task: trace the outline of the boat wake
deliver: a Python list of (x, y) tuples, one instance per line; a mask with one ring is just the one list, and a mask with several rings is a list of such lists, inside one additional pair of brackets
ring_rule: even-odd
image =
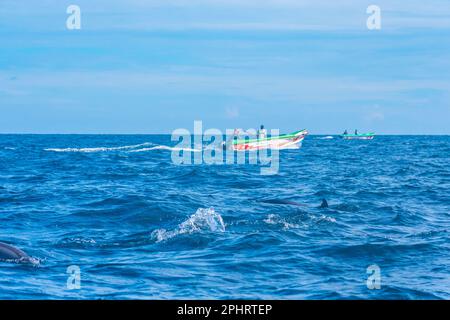
[(102, 147), (80, 148), (45, 148), (44, 151), (57, 152), (68, 152), (75, 153), (79, 152), (84, 153), (108, 152), (121, 151), (125, 151), (134, 153), (139, 152), (146, 152), (156, 150), (181, 151), (200, 152), (203, 150), (192, 148), (171, 147), (164, 145), (156, 145), (151, 142), (146, 142), (141, 144), (121, 146), (117, 147)]
[(86, 153), (99, 152), (104, 152), (115, 151), (126, 150), (135, 149), (146, 146), (153, 145), (155, 145), (153, 143), (149, 142), (145, 142), (145, 143), (133, 145), (129, 145), (116, 147), (104, 147), (82, 148), (48, 148), (44, 149), (45, 151), (60, 152), (82, 152)]
[(295, 144), (293, 145), (277, 148), (271, 148), (269, 149), (276, 150), (290, 150), (294, 149), (292, 150), (300, 149), (301, 147), (301, 145)]
[(161, 242), (175, 237), (179, 235), (196, 233), (207, 232), (225, 232), (225, 224), (220, 214), (216, 213), (213, 208), (198, 208), (196, 213), (192, 215), (186, 220), (180, 224), (174, 230), (158, 229), (153, 231), (151, 235), (153, 239), (157, 242)]
[(186, 151), (195, 152), (199, 152), (203, 151), (199, 149), (189, 148), (171, 147), (163, 145), (157, 145), (157, 146), (146, 148), (139, 149), (133, 150), (128, 151), (133, 153), (140, 152), (146, 152), (155, 150), (159, 150), (178, 151)]

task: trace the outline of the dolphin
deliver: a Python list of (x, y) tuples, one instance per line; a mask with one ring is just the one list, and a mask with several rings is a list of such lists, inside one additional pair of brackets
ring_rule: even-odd
[[(263, 200), (260, 202), (265, 203), (272, 204), (289, 205), (305, 207), (309, 207), (308, 206), (307, 204), (304, 204), (293, 201), (282, 199), (266, 199), (268, 200)], [(328, 203), (326, 199), (322, 199), (322, 201), (319, 207), (320, 208), (328, 208)]]
[(6, 243), (0, 242), (0, 261), (12, 261), (20, 263), (27, 263), (36, 264), (37, 260), (31, 257), (23, 251)]
[(322, 202), (320, 206), (318, 207), (321, 208), (327, 208), (329, 207), (328, 203), (326, 199), (322, 199)]

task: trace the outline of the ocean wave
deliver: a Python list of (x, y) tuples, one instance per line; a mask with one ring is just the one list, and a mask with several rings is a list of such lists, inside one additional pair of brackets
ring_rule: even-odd
[(351, 212), (357, 212), (360, 210), (359, 206), (355, 205), (356, 204), (346, 203), (340, 203), (342, 204), (338, 204), (334, 206), (333, 205), (333, 209), (338, 210), (336, 211)]
[(440, 229), (442, 230), (431, 230), (414, 233), (410, 235), (407, 236), (410, 237), (415, 237), (424, 239), (429, 238), (435, 238), (433, 237), (439, 238), (442, 236), (447, 236), (445, 235), (449, 233), (449, 231), (445, 229)]
[(429, 252), (432, 252), (437, 249), (431, 243), (421, 242), (395, 243), (371, 243), (360, 243), (344, 245), (333, 245), (316, 251), (324, 254), (328, 254), (334, 256), (353, 258), (369, 257), (374, 256), (380, 258), (378, 259), (395, 257), (398, 259), (402, 256), (414, 255), (418, 252), (425, 254)]
[(180, 224), (174, 230), (158, 229), (153, 231), (151, 237), (157, 242), (161, 242), (175, 237), (179, 235), (205, 232), (225, 232), (225, 224), (220, 214), (216, 213), (213, 208), (198, 208), (196, 213), (192, 215), (186, 220)]
[(411, 300), (424, 300), (422, 299), (430, 300), (447, 299), (444, 292), (438, 292), (439, 294), (435, 294), (427, 291), (414, 288), (410, 288), (406, 286), (396, 286), (387, 284), (389, 285), (383, 285), (382, 296), (377, 298), (379, 299), (384, 297), (388, 297), (389, 299), (406, 300), (410, 299)]
[(334, 137), (332, 136), (327, 136), (323, 137), (318, 137), (315, 139), (321, 140), (325, 140), (334, 139)]
[(149, 142), (145, 142), (145, 143), (133, 145), (128, 145), (116, 147), (103, 147), (81, 148), (47, 148), (43, 150), (45, 151), (60, 152), (81, 152), (88, 153), (97, 152), (101, 152), (116, 151), (134, 149), (139, 148), (144, 146), (153, 145), (153, 143)]

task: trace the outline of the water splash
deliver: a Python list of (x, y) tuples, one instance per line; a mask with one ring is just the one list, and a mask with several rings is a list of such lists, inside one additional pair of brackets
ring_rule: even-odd
[(152, 231), (152, 238), (159, 242), (164, 241), (170, 239), (179, 235), (186, 234), (206, 232), (225, 232), (225, 224), (220, 214), (216, 213), (213, 208), (198, 208), (196, 213), (192, 215), (186, 220), (180, 224), (173, 230), (159, 229)]

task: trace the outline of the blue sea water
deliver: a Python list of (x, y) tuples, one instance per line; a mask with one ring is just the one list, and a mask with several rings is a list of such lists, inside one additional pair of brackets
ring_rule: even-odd
[[(258, 165), (176, 165), (171, 162), (170, 136), (156, 135), (0, 135), (0, 241), (15, 245), (40, 261), (34, 265), (0, 261), (0, 299), (136, 299), (192, 298), (321, 299), (450, 299), (450, 136), (378, 136), (372, 141), (345, 141), (335, 137), (307, 136), (301, 149), (280, 151), (280, 169), (277, 175), (262, 176)], [(73, 264), (80, 269), (80, 289), (69, 289), (67, 268)], [(367, 267), (377, 265), (380, 271), (380, 289), (369, 289)], [(277, 204), (266, 200), (290, 200), (303, 205)], [(329, 208), (318, 208), (323, 197), (329, 201)]]

